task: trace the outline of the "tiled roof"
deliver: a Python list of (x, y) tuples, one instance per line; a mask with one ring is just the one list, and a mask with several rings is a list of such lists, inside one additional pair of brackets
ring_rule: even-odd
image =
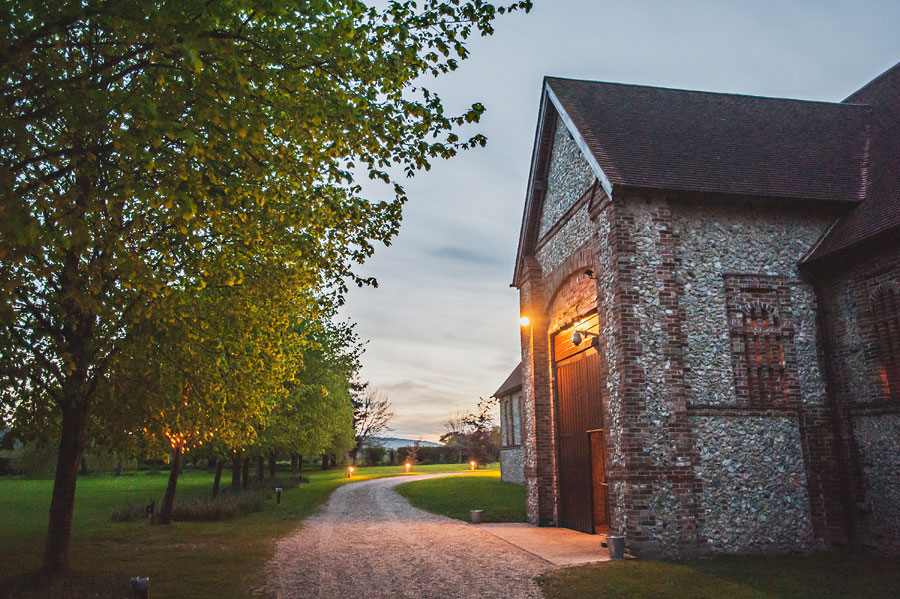
[(522, 374), (523, 364), (520, 362), (498, 389), (491, 397), (499, 398), (509, 394), (514, 391), (519, 390), (522, 386)]
[(610, 183), (638, 187), (792, 198), (856, 202), (863, 198), (863, 168), (867, 144), (867, 126), (870, 108), (857, 104), (816, 102), (555, 78), (546, 78), (546, 83), (580, 134)]
[(841, 217), (806, 261), (815, 261), (893, 230), (900, 230), (900, 63), (847, 98), (844, 102), (871, 105), (873, 111), (871, 123), (869, 158), (867, 168), (865, 198), (863, 202)]

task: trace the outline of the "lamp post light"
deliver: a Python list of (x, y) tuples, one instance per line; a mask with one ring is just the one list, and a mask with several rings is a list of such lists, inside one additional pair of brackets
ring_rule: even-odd
[(282, 491), (283, 493), (283, 488), (279, 487), (275, 487), (276, 500), (276, 504), (280, 506)]
[(411, 463), (407, 462), (408, 463), (405, 463), (406, 472), (408, 473), (410, 471), (411, 467)]
[(354, 468), (351, 466), (347, 468), (347, 478), (351, 478)]
[(476, 466), (476, 461), (472, 460), (474, 461), (470, 461), (470, 468), (473, 472), (475, 470)]

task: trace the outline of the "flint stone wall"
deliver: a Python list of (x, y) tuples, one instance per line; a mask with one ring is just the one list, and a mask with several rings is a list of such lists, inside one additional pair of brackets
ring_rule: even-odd
[(703, 483), (703, 491), (699, 499), (699, 506), (704, 512), (703, 536), (712, 551), (726, 553), (805, 551), (812, 547), (813, 539), (804, 463), (798, 420), (793, 417), (742, 417), (691, 417), (697, 431), (697, 448), (700, 458), (697, 472)]
[(875, 544), (895, 551), (900, 550), (900, 414), (863, 416), (855, 419), (854, 434), (860, 453), (861, 463), (865, 478), (866, 496), (870, 505), (873, 535)]
[(564, 124), (558, 119), (554, 137), (547, 178), (547, 187), (544, 199), (538, 237), (543, 237), (564, 214), (571, 208), (590, 186), (595, 178), (593, 171), (585, 159), (575, 141)]
[(900, 239), (888, 241), (868, 250), (847, 256), (814, 271), (814, 275), (821, 284), (830, 348), (831, 371), (834, 379), (835, 400), (842, 415), (840, 422), (844, 437), (850, 441), (845, 450), (849, 457), (850, 479), (856, 536), (861, 542), (894, 552), (900, 552), (900, 413), (900, 407), (885, 396), (878, 355), (877, 325), (874, 321), (870, 300), (871, 294), (883, 285), (893, 285), (900, 280)]
[(501, 480), (507, 482), (522, 485), (524, 484), (524, 453), (522, 447), (512, 447), (510, 448), (501, 448), (500, 453)]
[(827, 211), (808, 211), (724, 200), (720, 202), (679, 202), (673, 205), (672, 228), (680, 240), (678, 278), (683, 291), (679, 301), (686, 317), (682, 325), (687, 345), (684, 355), (685, 379), (690, 402), (708, 405), (729, 405), (735, 402), (734, 377), (731, 342), (724, 290), (724, 274), (731, 273), (783, 276), (794, 279), (791, 296), (792, 318), (795, 329), (794, 344), (803, 403), (820, 403), (824, 401), (825, 385), (816, 354), (816, 300), (812, 287), (801, 281), (797, 264), (833, 222), (833, 215)]

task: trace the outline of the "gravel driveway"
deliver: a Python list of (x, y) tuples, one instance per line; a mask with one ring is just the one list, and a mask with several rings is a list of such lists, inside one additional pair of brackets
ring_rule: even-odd
[(549, 563), (467, 523), (415, 509), (392, 489), (396, 485), (443, 475), (420, 475), (369, 480), (340, 486), (321, 510), (304, 522), (301, 529), (278, 543), (275, 556), (270, 563), (270, 583), (279, 598), (359, 599), (380, 598), (540, 598), (541, 594), (533, 578), (552, 567)]

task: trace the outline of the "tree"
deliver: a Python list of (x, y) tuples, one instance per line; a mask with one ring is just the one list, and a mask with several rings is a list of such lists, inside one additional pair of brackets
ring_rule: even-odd
[(496, 458), (499, 446), (499, 429), (494, 426), (492, 413), (495, 400), (479, 398), (476, 411), (458, 411), (451, 415), (445, 425), (446, 432), (441, 436), (440, 441), (446, 445), (453, 447), (466, 454), (468, 459), (482, 465), (489, 463)]
[[(468, 54), (465, 43), (472, 33), (491, 34), (494, 17), (506, 10), (483, 2), (390, 2), (382, 12), (355, 0), (314, 3), (276, 2), (136, 3), (131, 0), (86, 0), (74, 4), (26, 0), (4, 4), (0, 45), (0, 195), (0, 394), (18, 413), (53, 411), (59, 423), (59, 448), (43, 567), (52, 574), (67, 569), (77, 470), (84, 444), (85, 423), (115, 355), (128, 343), (137, 322), (152, 315), (164, 323), (168, 296), (189, 288), (240, 283), (241, 273), (228, 262), (235, 254), (270, 257), (289, 267), (306, 288), (344, 290), (345, 281), (372, 282), (354, 275), (351, 267), (372, 254), (375, 241), (388, 242), (397, 232), (405, 194), (392, 172), (409, 174), (485, 141), (481, 135), (459, 138), (458, 127), (478, 120), (485, 107), (477, 103), (459, 116), (446, 116), (440, 97), (411, 85), (419, 76), (452, 71)], [(394, 185), (393, 202), (368, 202), (355, 178), (360, 174)], [(526, 0), (508, 8), (531, 8)]]
[(395, 415), (390, 409), (390, 402), (388, 398), (369, 386), (369, 383), (357, 383), (354, 388), (353, 399), (353, 419), (355, 434), (355, 445), (352, 451), (352, 458), (355, 465), (358, 451), (374, 438), (379, 436), (390, 429), (389, 424)]
[(457, 454), (457, 462), (462, 462), (462, 454), (465, 449), (466, 451), (467, 439), (464, 431), (467, 412), (461, 410), (457, 410), (450, 415), (444, 425), (444, 432), (439, 439), (441, 443), (456, 450)]

